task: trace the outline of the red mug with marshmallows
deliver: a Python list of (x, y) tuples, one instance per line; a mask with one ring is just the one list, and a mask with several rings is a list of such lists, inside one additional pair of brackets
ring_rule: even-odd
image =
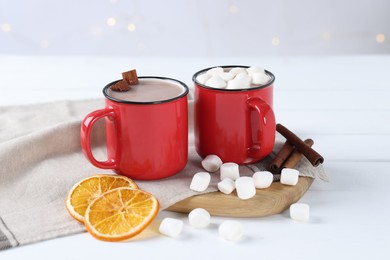
[[(200, 83), (197, 79), (199, 75), (207, 72), (210, 68), (196, 72), (193, 77), (193, 81), (195, 86), (194, 101), (194, 123), (195, 147), (198, 154), (202, 157), (212, 154), (218, 155), (223, 162), (234, 162), (238, 164), (249, 164), (260, 160), (270, 154), (274, 146), (276, 129), (275, 118), (273, 110), (273, 85), (275, 78), (271, 72), (265, 71), (269, 78), (268, 83), (250, 88), (227, 89), (210, 87)], [(247, 66), (221, 66), (226, 71), (235, 68), (250, 68)]]
[[(187, 98), (188, 88), (184, 83), (174, 79), (159, 77), (138, 77), (139, 84), (131, 87), (129, 91), (121, 92), (113, 91), (110, 87), (119, 81), (113, 82), (104, 87), (103, 92), (105, 99), (105, 108), (89, 113), (82, 122), (80, 136), (82, 149), (86, 157), (94, 166), (104, 169), (112, 169), (117, 173), (134, 179), (145, 180), (152, 180), (164, 178), (174, 175), (185, 167), (188, 157), (188, 102)], [(97, 161), (92, 153), (90, 141), (91, 130), (95, 122), (101, 118), (105, 118), (106, 130), (107, 161)]]

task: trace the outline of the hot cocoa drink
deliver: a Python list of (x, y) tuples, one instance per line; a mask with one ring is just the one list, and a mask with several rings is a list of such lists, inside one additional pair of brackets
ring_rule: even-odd
[(120, 101), (131, 102), (140, 102), (142, 103), (155, 102), (173, 99), (182, 95), (186, 90), (181, 84), (175, 81), (167, 79), (150, 78), (146, 79), (141, 77), (140, 76), (138, 85), (132, 85), (129, 91), (114, 91), (108, 87), (106, 90), (106, 94), (111, 97)]
[[(169, 177), (179, 172), (186, 166), (188, 157), (188, 101), (187, 96), (189, 89), (185, 84), (177, 80), (163, 77), (147, 76), (139, 77), (133, 82), (134, 77), (127, 78), (127, 72), (122, 79), (110, 83), (103, 88), (103, 93), (105, 97), (105, 107), (89, 113), (84, 119), (81, 125), (80, 136), (82, 149), (86, 157), (94, 166), (104, 169), (111, 169), (117, 173), (133, 179), (144, 180), (155, 180)], [(93, 125), (102, 118), (105, 118), (107, 161), (98, 161), (92, 153), (90, 136), (92, 132)], [(117, 83), (126, 81), (127, 85), (122, 83), (126, 88), (113, 88)]]

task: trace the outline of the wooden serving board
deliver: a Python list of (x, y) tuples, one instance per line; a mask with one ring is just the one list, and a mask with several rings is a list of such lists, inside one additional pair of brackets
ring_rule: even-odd
[(274, 182), (268, 189), (257, 189), (257, 193), (253, 198), (246, 200), (239, 199), (235, 191), (231, 194), (227, 195), (217, 191), (200, 195), (194, 196), (178, 202), (166, 210), (178, 212), (187, 213), (196, 208), (205, 208), (211, 215), (218, 216), (243, 217), (262, 217), (280, 213), (289, 208), (290, 204), (297, 202), (309, 188), (313, 182), (313, 178), (307, 177), (300, 177), (297, 185), (293, 186), (284, 185), (279, 182)]

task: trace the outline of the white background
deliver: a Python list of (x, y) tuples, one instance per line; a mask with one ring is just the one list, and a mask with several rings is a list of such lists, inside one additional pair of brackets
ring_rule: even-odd
[(390, 9), (390, 1), (384, 0), (299, 0), (295, 1), (283, 0), (266, 1), (262, 0), (167, 0), (161, 1), (153, 0), (66, 0), (61, 1), (43, 0), (0, 0), (0, 54), (37, 54), (84, 55), (121, 55), (131, 57), (158, 56), (253, 56), (357, 54), (390, 53), (390, 17), (388, 13)]

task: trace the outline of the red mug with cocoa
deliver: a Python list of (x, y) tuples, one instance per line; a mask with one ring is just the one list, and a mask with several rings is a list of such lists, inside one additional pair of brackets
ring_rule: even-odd
[[(103, 93), (105, 97), (105, 108), (89, 113), (82, 122), (80, 135), (82, 149), (86, 157), (94, 166), (104, 169), (112, 169), (117, 173), (134, 179), (145, 180), (152, 180), (164, 178), (174, 175), (185, 167), (188, 157), (188, 102), (187, 98), (188, 88), (185, 84), (177, 80), (163, 77), (138, 77), (139, 81), (138, 85), (131, 86), (130, 90), (121, 92), (110, 88), (121, 81), (114, 81), (103, 88)], [(94, 122), (105, 117), (106, 131), (107, 161), (97, 161), (91, 152), (90, 136)]]
[[(218, 78), (208, 81), (216, 85), (212, 87), (207, 85), (201, 78), (213, 68), (209, 68), (196, 72), (193, 77), (195, 89), (194, 98), (194, 123), (195, 147), (198, 154), (202, 157), (212, 154), (218, 155), (224, 162), (234, 162), (240, 164), (249, 164), (260, 160), (270, 154), (273, 148), (275, 140), (275, 118), (273, 110), (273, 85), (275, 78), (271, 72), (263, 70), (263, 74), (267, 76), (268, 80), (259, 84), (253, 84), (244, 88), (240, 88), (241, 81), (233, 82), (233, 84), (224, 85)], [(249, 66), (221, 66), (223, 73), (227, 73), (234, 68), (236, 70), (247, 70)], [(230, 75), (220, 75), (224, 77)]]

